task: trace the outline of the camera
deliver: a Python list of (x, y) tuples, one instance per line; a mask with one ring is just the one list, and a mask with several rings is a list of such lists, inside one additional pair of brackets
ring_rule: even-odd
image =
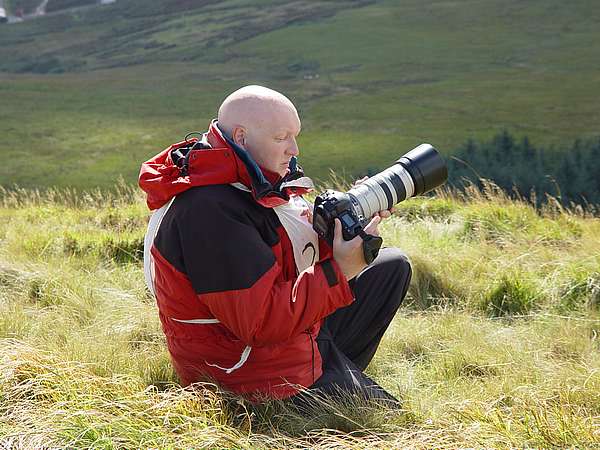
[(342, 226), (342, 235), (345, 240), (350, 240), (359, 235), (363, 238), (363, 248), (366, 262), (370, 263), (377, 255), (383, 239), (366, 234), (363, 230), (375, 213), (392, 208), (396, 204), (406, 199), (432, 190), (446, 182), (448, 175), (446, 163), (437, 150), (429, 144), (424, 143), (416, 147), (397, 160), (394, 165), (382, 171), (344, 193), (332, 190), (328, 190), (317, 197), (314, 204), (313, 221), (313, 229), (332, 246), (333, 241), (334, 219), (338, 218)]

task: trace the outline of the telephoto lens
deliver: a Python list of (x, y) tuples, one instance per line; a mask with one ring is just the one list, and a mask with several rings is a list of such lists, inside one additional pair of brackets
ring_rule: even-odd
[[(397, 160), (395, 164), (354, 187), (345, 193), (329, 190), (318, 196), (315, 201), (313, 220), (313, 229), (331, 244), (333, 240), (334, 219), (339, 218), (342, 225), (342, 234), (345, 240), (350, 240), (359, 235), (363, 236), (365, 243), (369, 240), (362, 229), (377, 212), (391, 209), (394, 205), (408, 198), (428, 192), (445, 183), (448, 176), (446, 163), (437, 150), (429, 144), (424, 143), (413, 149)], [(368, 255), (365, 249), (365, 259), (372, 259), (374, 255)]]
[(448, 177), (446, 164), (436, 149), (429, 144), (421, 144), (397, 160), (395, 164), (348, 191), (347, 194), (356, 207), (359, 218), (367, 221), (378, 212), (390, 209), (396, 204), (408, 198), (425, 193), (445, 183)]

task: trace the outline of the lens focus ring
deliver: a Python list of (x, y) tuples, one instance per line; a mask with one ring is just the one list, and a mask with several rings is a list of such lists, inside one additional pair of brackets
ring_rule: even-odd
[(397, 203), (413, 196), (415, 191), (414, 183), (411, 176), (405, 168), (400, 164), (395, 164), (351, 189), (348, 194), (355, 198), (357, 203), (360, 207), (361, 211), (357, 211), (358, 215), (362, 215), (366, 220), (381, 211), (390, 209)]

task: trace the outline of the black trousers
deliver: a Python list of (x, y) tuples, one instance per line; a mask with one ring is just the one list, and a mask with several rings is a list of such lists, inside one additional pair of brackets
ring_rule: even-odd
[(349, 281), (356, 300), (351, 305), (337, 310), (326, 319), (317, 338), (317, 342), (323, 363), (323, 375), (308, 389), (313, 392), (335, 397), (339, 396), (339, 391), (362, 394), (365, 398), (398, 402), (395, 398), (363, 373), (373, 357), (386, 330), (407, 293), (412, 273), (410, 264), (405, 254), (395, 248), (383, 248), (377, 258), (354, 279)]

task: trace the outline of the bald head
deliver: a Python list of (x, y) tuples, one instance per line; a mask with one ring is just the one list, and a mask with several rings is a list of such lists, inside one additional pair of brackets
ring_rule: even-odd
[(286, 172), (282, 168), (285, 162), (298, 153), (295, 137), (299, 134), (301, 125), (296, 109), (291, 101), (281, 93), (265, 87), (254, 85), (250, 85), (239, 89), (228, 96), (219, 108), (218, 117), (219, 128), (230, 136), (237, 144), (246, 149), (261, 167), (281, 174)]
[(263, 127), (274, 120), (280, 115), (287, 114), (297, 117), (296, 109), (290, 100), (282, 94), (266, 87), (255, 85), (249, 85), (241, 88), (233, 92), (224, 100), (219, 109), (218, 116), (218, 122), (221, 129), (231, 135), (234, 128), (241, 126), (248, 128), (253, 127)]

